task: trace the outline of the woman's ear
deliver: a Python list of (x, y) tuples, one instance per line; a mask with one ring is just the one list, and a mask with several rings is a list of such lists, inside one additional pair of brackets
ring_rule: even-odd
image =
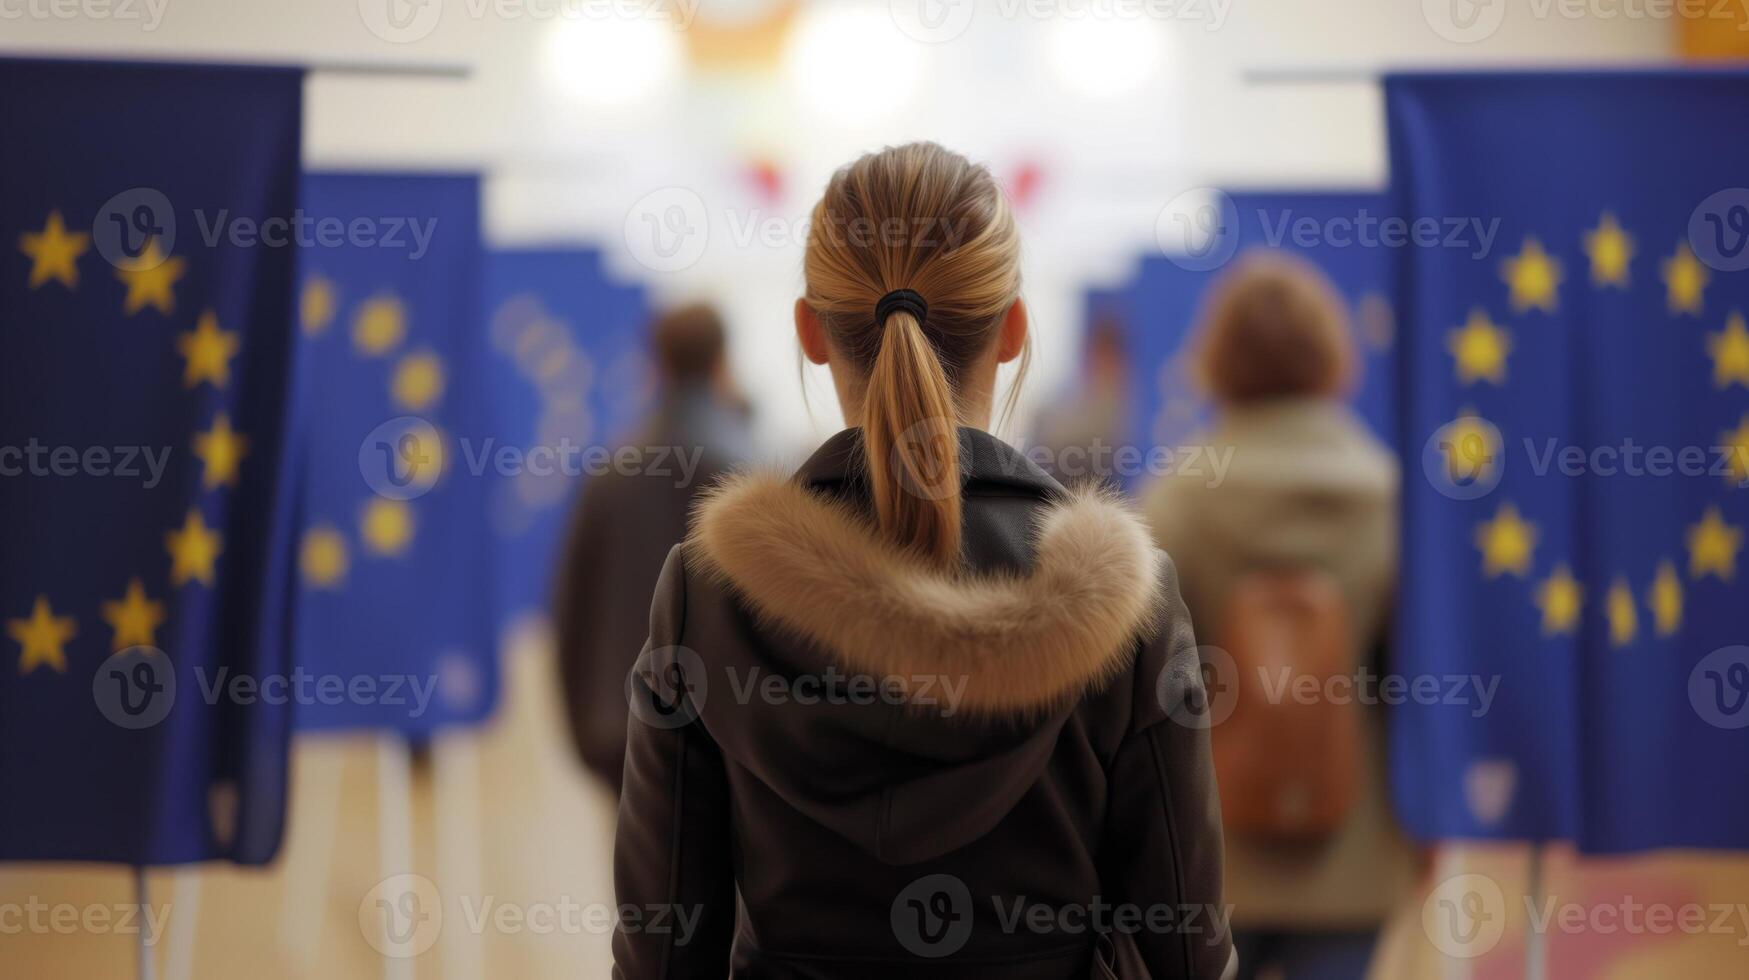
[(1023, 299), (1016, 298), (1003, 317), (998, 340), (997, 359), (998, 363), (1007, 363), (1017, 358), (1025, 347), (1028, 327), (1028, 314)]
[(827, 364), (829, 357), (824, 331), (817, 314), (807, 303), (805, 299), (799, 298), (795, 301), (794, 314), (797, 337), (804, 356), (813, 364)]

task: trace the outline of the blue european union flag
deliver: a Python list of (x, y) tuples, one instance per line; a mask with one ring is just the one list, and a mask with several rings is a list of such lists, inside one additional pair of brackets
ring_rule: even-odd
[(465, 175), (323, 174), (306, 177), (299, 320), (314, 391), (304, 445), (307, 467), (299, 542), (297, 607), (300, 729), (387, 729), (415, 735), (483, 719), (495, 702), (499, 680), (491, 619), (490, 542), (483, 517), (491, 472), (478, 448), (490, 426), (484, 381), (486, 346), (480, 324), (482, 260), (478, 177)]
[(1392, 440), (1394, 412), (1393, 315), (1388, 297), (1392, 252), (1398, 241), (1385, 226), (1387, 201), (1383, 195), (1359, 191), (1224, 191), (1200, 210), (1208, 234), (1187, 251), (1145, 258), (1136, 281), (1125, 292), (1124, 308), (1132, 322), (1132, 356), (1138, 367), (1139, 386), (1134, 407), (1143, 445), (1173, 444), (1207, 421), (1208, 407), (1193, 386), (1185, 354), (1210, 286), (1229, 266), (1228, 261), (1250, 249), (1270, 249), (1302, 255), (1327, 275), (1348, 306), (1360, 373), (1359, 382), (1350, 399), (1358, 414), (1381, 439)]
[(289, 706), (256, 698), (230, 681), (284, 675), (290, 667), (289, 573), (296, 481), (287, 450), (294, 420), (293, 251), (263, 246), (255, 234), (267, 222), (288, 220), (297, 208), (302, 73), (295, 70), (0, 60), (0, 300), (0, 697), (0, 859), (179, 863), (221, 858), (264, 864), (279, 847), (285, 801)]
[(1500, 220), (1495, 246), (1485, 257), (1439, 246), (1400, 250), (1402, 446), (1405, 455), (1404, 574), (1396, 669), (1412, 677), (1479, 677), (1498, 684), (1492, 704), (1414, 704), (1395, 713), (1391, 764), (1399, 811), (1418, 837), (1567, 839), (1594, 853), (1662, 847), (1745, 848), (1749, 837), (1749, 642), (1742, 546), (1749, 515), (1749, 276), (1749, 132), (1720, 122), (1749, 118), (1749, 73), (1720, 71), (1391, 76), (1386, 84), (1395, 208), (1408, 221)]
[(580, 247), (497, 250), (487, 255), (486, 290), (489, 312), (490, 371), (495, 417), (493, 451), (506, 450), (516, 465), (497, 475), (490, 504), (492, 525), (498, 540), (497, 603), (503, 623), (550, 608), (553, 570), (579, 480), (602, 465), (602, 455), (639, 420), (649, 403), (651, 376), (646, 360), (648, 304), (643, 290), (607, 277), (598, 252)]

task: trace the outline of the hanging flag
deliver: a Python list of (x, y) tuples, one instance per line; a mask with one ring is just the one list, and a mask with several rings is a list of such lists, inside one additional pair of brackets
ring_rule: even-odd
[(610, 466), (616, 440), (641, 419), (650, 401), (651, 374), (646, 357), (648, 304), (642, 289), (609, 280), (597, 252), (582, 247), (494, 251), (487, 254), (489, 376), (495, 415), (493, 452), (511, 463), (496, 474), (490, 504), (491, 524), (497, 541), (496, 582), (501, 627), (530, 614), (544, 614), (552, 602), (552, 575), (579, 481)]
[(0, 60), (0, 264), (0, 552), (0, 860), (75, 860), (159, 864), (221, 859), (265, 864), (277, 850), (283, 824), (290, 706), (259, 696), (260, 684), (290, 671), (288, 576), (296, 477), (287, 449), (294, 408), (293, 250), (264, 244), (260, 230), (289, 222), (298, 206), (301, 70)]
[(1424, 692), (1395, 712), (1391, 743), (1394, 792), (1404, 822), (1420, 838), (1573, 839), (1584, 851), (1619, 852), (1661, 847), (1749, 847), (1749, 657), (1743, 616), (1749, 576), (1742, 549), (1749, 516), (1749, 241), (1749, 134), (1719, 121), (1749, 118), (1749, 74), (1723, 71), (1391, 76), (1386, 88), (1396, 212), (1426, 226), (1499, 219), (1498, 238), (1487, 255), (1433, 246), (1399, 250), (1402, 367), (1401, 442), (1405, 460), (1404, 554), (1396, 670)]
[(303, 447), (307, 460), (298, 548), (298, 666), (306, 690), (297, 703), (299, 729), (389, 729), (415, 736), (484, 718), (495, 702), (499, 681), (491, 615), (492, 576), (485, 516), (492, 461), (479, 451), (491, 428), (484, 376), (487, 349), (479, 323), (483, 253), (479, 240), (479, 178), (464, 175), (318, 174), (304, 180), (307, 235), (301, 253), (300, 325), (313, 391)]

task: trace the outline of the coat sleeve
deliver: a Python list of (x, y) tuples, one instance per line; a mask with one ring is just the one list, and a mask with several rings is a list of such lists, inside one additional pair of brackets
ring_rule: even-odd
[(617, 712), (600, 710), (604, 699), (624, 697), (622, 690), (598, 690), (599, 658), (624, 655), (604, 648), (599, 607), (614, 594), (608, 583), (614, 564), (607, 546), (607, 529), (613, 517), (603, 497), (604, 485), (592, 480), (580, 493), (563, 546), (553, 600), (556, 658), (562, 699), (574, 747), (585, 766), (617, 790), (623, 753), (622, 729), (603, 725), (603, 717), (618, 717)]
[(705, 730), (687, 673), (703, 671), (703, 661), (683, 644), (687, 586), (682, 546), (673, 548), (663, 568), (651, 609), (650, 633), (628, 687), (631, 703), (615, 851), (615, 884), (620, 916), (613, 943), (615, 980), (654, 980), (672, 978), (720, 978), (728, 975), (736, 918), (727, 779), (721, 754)]
[(1175, 572), (1168, 558), (1164, 560), (1159, 599), (1159, 629), (1137, 655), (1132, 721), (1111, 763), (1106, 831), (1100, 857), (1102, 879), (1111, 901), (1138, 910), (1118, 939), (1121, 954), (1137, 955), (1155, 980), (1219, 980), (1237, 971), (1222, 884), (1223, 831), (1209, 739), (1209, 702), (1189, 616), (1179, 596)]

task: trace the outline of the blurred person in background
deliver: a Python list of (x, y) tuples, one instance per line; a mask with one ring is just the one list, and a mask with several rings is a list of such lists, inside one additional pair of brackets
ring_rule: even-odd
[(1071, 483), (1092, 479), (1120, 488), (1124, 479), (1115, 470), (1115, 449), (1129, 432), (1130, 360), (1122, 323), (1108, 313), (1094, 320), (1089, 329), (1080, 375), (1072, 388), (1042, 410), (1036, 422), (1037, 442), (1050, 451), (1050, 473), (1062, 482)]
[[(1221, 907), (1221, 834), (1206, 732), (1172, 718), (1204, 697), (1194, 643), (1170, 563), (1154, 549), (1141, 520), (1105, 495), (1071, 492), (990, 433), (997, 368), (1028, 350), (1015, 219), (989, 171), (930, 142), (873, 153), (837, 172), (812, 215), (795, 326), (805, 356), (829, 367), (846, 419), (859, 424), (829, 439), (793, 477), (754, 474), (728, 481), (701, 504), (690, 537), (668, 557), (650, 614), (650, 637), (636, 671), (615, 864), (620, 907), (688, 909), (699, 916), (686, 931), (643, 929), (623, 918), (615, 939), (616, 977), (888, 978), (892, 976), (1061, 980), (1089, 977), (1220, 978), (1232, 955)], [(1111, 908), (1196, 910), (1196, 916), (1137, 930)]]
[(669, 548), (684, 538), (689, 507), (701, 487), (752, 452), (747, 404), (733, 390), (726, 367), (724, 325), (715, 309), (697, 303), (674, 309), (655, 320), (651, 336), (658, 386), (655, 408), (626, 444), (646, 449), (641, 458), (656, 459), (652, 450), (668, 453), (660, 472), (623, 472), (617, 467), (589, 479), (581, 490), (562, 552), (555, 599), (557, 658), (569, 726), (578, 752), (586, 767), (618, 792), (627, 718), (626, 679), (647, 634), (648, 603)]
[[(1207, 467), (1169, 473), (1144, 493), (1145, 507), (1159, 542), (1182, 571), (1183, 595), (1203, 641), (1211, 700), (1212, 737), (1227, 839), (1226, 882), (1243, 977), (1352, 978), (1364, 976), (1379, 929), (1412, 884), (1414, 858), (1386, 803), (1382, 710), (1357, 703), (1367, 689), (1327, 680), (1378, 677), (1397, 573), (1396, 505), (1399, 476), (1395, 460), (1341, 401), (1357, 370), (1344, 305), (1326, 277), (1310, 264), (1280, 252), (1250, 252), (1212, 288), (1193, 348), (1194, 365), (1215, 406), (1212, 426), (1189, 444), (1230, 461), (1223, 480), (1211, 480)], [(1270, 696), (1269, 685), (1310, 674), (1321, 692), (1357, 692), (1353, 698)]]

